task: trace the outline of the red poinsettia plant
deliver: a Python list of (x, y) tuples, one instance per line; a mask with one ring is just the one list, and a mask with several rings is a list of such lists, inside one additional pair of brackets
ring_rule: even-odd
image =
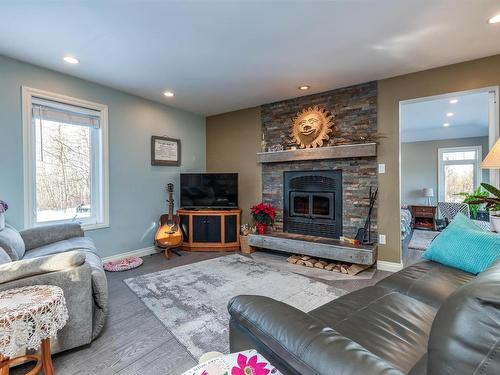
[(272, 205), (263, 203), (258, 204), (251, 207), (251, 211), (253, 218), (257, 223), (271, 225), (274, 221), (276, 213), (275, 209)]
[(265, 234), (268, 225), (272, 225), (274, 222), (276, 214), (276, 210), (272, 205), (261, 202), (251, 208), (252, 217), (256, 223), (256, 229), (259, 234)]

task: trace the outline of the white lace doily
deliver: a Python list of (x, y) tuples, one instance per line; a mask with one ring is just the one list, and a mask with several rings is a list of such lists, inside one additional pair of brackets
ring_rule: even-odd
[(56, 336), (58, 330), (64, 327), (68, 319), (68, 313), (64, 296), (62, 289), (56, 286), (39, 285), (19, 288), (0, 292), (0, 355), (12, 358), (21, 350), (39, 348), (42, 340)]

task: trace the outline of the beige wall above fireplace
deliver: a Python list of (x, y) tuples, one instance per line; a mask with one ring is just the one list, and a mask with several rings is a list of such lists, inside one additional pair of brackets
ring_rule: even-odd
[(261, 122), (261, 111), (259, 107), (207, 117), (207, 128), (211, 128), (207, 135), (207, 172), (234, 172), (239, 173), (239, 204), (242, 211), (242, 223), (250, 223), (250, 217), (249, 208), (261, 201), (261, 166), (256, 161), (256, 153), (260, 151)]

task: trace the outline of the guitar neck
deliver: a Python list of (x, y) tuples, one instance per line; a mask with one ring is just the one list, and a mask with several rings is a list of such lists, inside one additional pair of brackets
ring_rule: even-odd
[(171, 192), (169, 192), (168, 209), (168, 220), (171, 221), (173, 220), (173, 214), (174, 206), (173, 193)]

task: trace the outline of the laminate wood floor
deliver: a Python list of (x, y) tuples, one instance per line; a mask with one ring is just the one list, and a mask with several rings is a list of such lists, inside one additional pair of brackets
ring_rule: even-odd
[[(109, 374), (132, 375), (138, 374), (145, 375), (178, 375), (197, 364), (197, 359), (191, 355), (128, 287), (123, 280), (128, 278), (226, 255), (228, 253), (191, 253), (181, 252), (182, 256), (173, 255), (172, 260), (166, 260), (162, 254), (155, 254), (144, 258), (144, 264), (139, 268), (125, 272), (107, 273), (109, 286), (109, 315), (105, 328), (99, 337), (91, 344), (83, 347), (55, 355), (53, 359), (56, 375)], [(378, 270), (372, 280), (332, 281), (326, 282), (348, 291), (352, 291), (375, 283), (390, 273)], [(22, 366), (11, 371), (15, 375), (26, 372), (27, 366)]]
[(422, 254), (425, 252), (422, 250), (411, 249), (408, 247), (415, 230), (411, 230), (413, 231), (402, 241), (402, 257), (403, 267), (408, 267), (421, 260)]

